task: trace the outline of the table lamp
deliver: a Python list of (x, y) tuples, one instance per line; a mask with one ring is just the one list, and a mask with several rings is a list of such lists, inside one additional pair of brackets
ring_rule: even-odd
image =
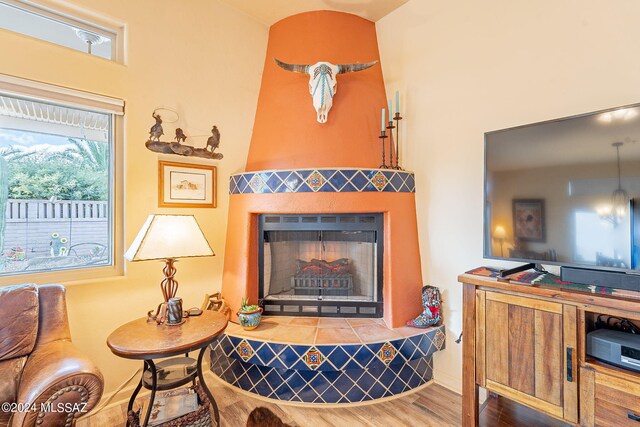
[(176, 271), (174, 264), (177, 258), (215, 256), (208, 242), (193, 215), (169, 215), (151, 214), (147, 219), (129, 248), (124, 255), (126, 259), (133, 262), (151, 260), (165, 260), (165, 265), (163, 271), (165, 277), (160, 284), (165, 302), (176, 295), (178, 283), (174, 278)]
[(500, 251), (500, 256), (503, 257), (504, 256), (503, 249), (504, 244), (506, 237), (506, 231), (504, 227), (500, 225), (497, 225), (495, 229), (493, 235), (494, 239), (497, 240), (500, 245), (501, 253)]

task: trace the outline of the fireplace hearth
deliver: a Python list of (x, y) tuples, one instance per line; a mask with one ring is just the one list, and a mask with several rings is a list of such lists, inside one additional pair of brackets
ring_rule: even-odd
[(281, 215), (267, 214), (259, 215), (258, 252), (259, 303), (268, 315), (288, 315), (330, 317), (383, 317), (383, 215), (379, 213), (359, 213), (355, 214), (313, 214)]

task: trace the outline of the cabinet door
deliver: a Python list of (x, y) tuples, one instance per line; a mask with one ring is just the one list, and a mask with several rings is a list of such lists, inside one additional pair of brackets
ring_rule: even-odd
[(577, 422), (577, 408), (576, 333), (576, 307), (536, 299), (487, 291), (477, 299), (485, 303), (477, 308), (484, 311), (477, 317), (484, 320), (484, 330), (479, 335), (484, 337), (478, 348), (478, 360), (484, 360), (483, 381), (480, 381), (487, 389), (554, 416), (572, 422)]

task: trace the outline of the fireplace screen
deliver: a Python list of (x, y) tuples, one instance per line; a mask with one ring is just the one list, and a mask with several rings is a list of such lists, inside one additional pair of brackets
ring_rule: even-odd
[(331, 216), (309, 215), (304, 216), (288, 215), (263, 215), (261, 219), (260, 266), (260, 297), (270, 303), (298, 301), (307, 308), (313, 302), (325, 302), (376, 303), (381, 302), (381, 251), (381, 214), (363, 215), (337, 215)]

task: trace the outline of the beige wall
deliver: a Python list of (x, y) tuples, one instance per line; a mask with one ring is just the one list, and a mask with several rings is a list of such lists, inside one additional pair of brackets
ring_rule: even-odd
[(418, 215), (424, 281), (441, 287), (444, 291), (446, 325), (448, 329), (447, 349), (435, 357), (435, 379), (456, 391), (461, 387), (461, 345), (453, 343), (461, 331), (462, 309), (461, 287), (455, 278), (458, 274), (481, 265), (500, 265), (482, 258), (483, 132), (631, 103), (640, 102), (640, 58), (636, 53), (640, 30), (635, 21), (640, 12), (640, 3), (633, 0), (618, 0), (613, 2), (566, 0), (543, 0), (534, 2), (482, 1), (412, 0), (377, 23), (377, 27), (387, 94), (400, 90), (404, 112), (402, 157), (405, 168), (416, 170)]
[[(182, 260), (178, 263), (179, 294), (187, 307), (200, 306), (205, 292), (212, 293), (220, 288), (226, 231), (229, 175), (244, 168), (255, 110), (267, 40), (267, 28), (216, 0), (149, 0), (125, 1), (75, 0), (75, 4), (126, 24), (126, 65), (122, 65), (5, 31), (0, 30), (0, 73), (8, 74), (126, 99), (125, 152), (125, 245), (129, 245), (149, 213), (194, 213), (217, 256), (210, 258)], [(161, 263), (148, 262), (126, 264), (126, 277), (68, 285), (68, 305), (73, 339), (101, 368), (106, 378), (106, 392), (111, 391), (139, 367), (140, 363), (121, 359), (112, 355), (105, 342), (110, 332), (123, 323), (142, 316), (160, 302)], [(152, 121), (151, 112), (159, 105), (177, 110), (181, 117), (180, 125), (188, 135), (208, 135), (213, 124), (218, 126), (222, 135), (219, 151), (226, 157), (220, 161), (200, 161), (218, 166), (218, 207), (214, 209), (159, 209), (157, 203), (157, 155), (144, 147)], [(165, 123), (165, 132), (169, 138), (175, 125)], [(196, 145), (205, 145), (206, 137), (190, 140)], [(177, 156), (165, 156), (172, 161), (191, 161)]]

